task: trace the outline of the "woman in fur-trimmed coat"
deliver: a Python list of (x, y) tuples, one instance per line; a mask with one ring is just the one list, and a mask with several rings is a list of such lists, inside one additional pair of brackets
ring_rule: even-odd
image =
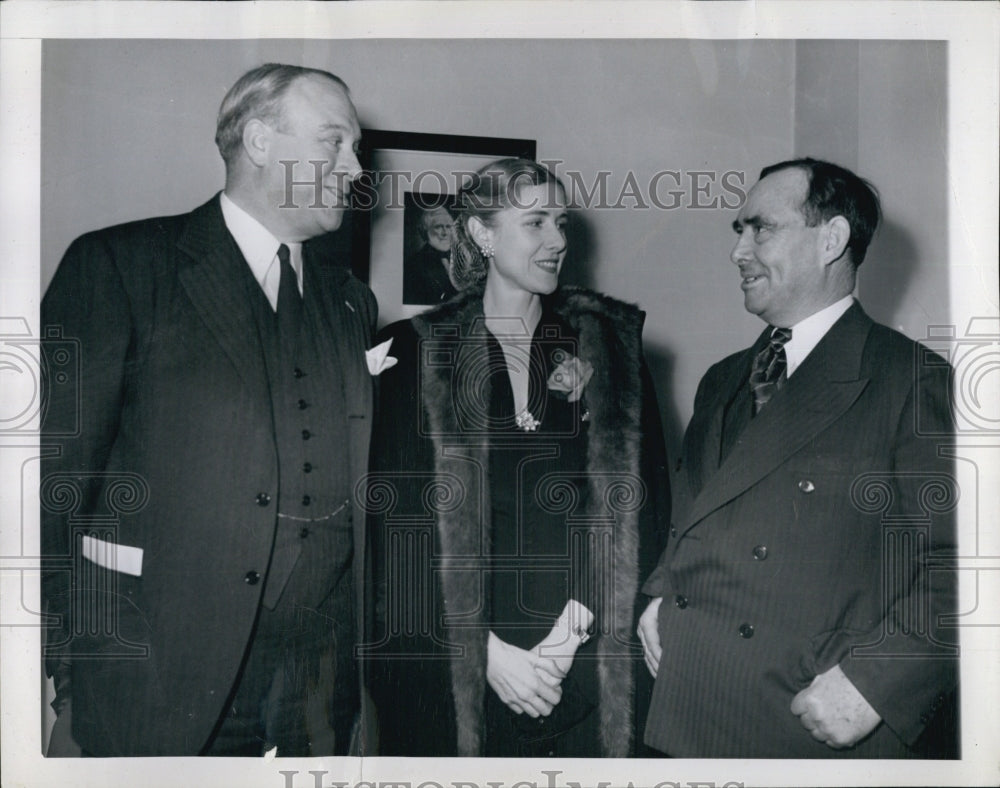
[(378, 711), (381, 756), (625, 757), (636, 754), (649, 682), (635, 635), (639, 581), (654, 565), (670, 513), (660, 417), (641, 353), (642, 312), (632, 306), (580, 288), (556, 288), (565, 249), (565, 193), (553, 174), (533, 162), (514, 159), (489, 164), (460, 195), (452, 277), (463, 291), (446, 305), (387, 328), (380, 337), (397, 363), (381, 371), (379, 408), (368, 491), (376, 581), (375, 629), (364, 650), (369, 686)]

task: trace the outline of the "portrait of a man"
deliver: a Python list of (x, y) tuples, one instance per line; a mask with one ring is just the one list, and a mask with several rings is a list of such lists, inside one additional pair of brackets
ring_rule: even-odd
[(409, 305), (437, 304), (448, 299), (457, 292), (449, 277), (451, 248), (454, 238), (455, 217), (441, 198), (429, 198), (418, 193), (407, 193), (404, 198), (405, 212), (404, 244), (405, 254), (403, 266), (403, 303)]

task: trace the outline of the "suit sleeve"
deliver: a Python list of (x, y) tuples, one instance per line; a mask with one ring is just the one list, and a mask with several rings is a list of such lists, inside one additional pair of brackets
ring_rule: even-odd
[(668, 511), (663, 538), (667, 548), (662, 550), (658, 563), (641, 588), (643, 594), (653, 598), (670, 595), (669, 558), (671, 547), (668, 536), (670, 527), (674, 514), (682, 510), (684, 502), (689, 502), (691, 497), (689, 479), (692, 471), (691, 458), (696, 437), (692, 431), (692, 425), (696, 423), (696, 417), (704, 409), (706, 399), (713, 386), (712, 379), (718, 364), (709, 369), (699, 383), (694, 402), (694, 414), (685, 433), (681, 457), (678, 463), (679, 471), (674, 478), (678, 483)]
[(642, 366), (643, 409), (642, 414), (642, 437), (640, 467), (647, 494), (647, 501), (640, 515), (639, 578), (648, 577), (641, 593), (650, 594), (646, 587), (663, 585), (657, 574), (661, 572), (659, 557), (663, 555), (670, 525), (672, 500), (667, 455), (658, 403), (653, 382), (645, 361)]
[(56, 618), (47, 633), (46, 672), (55, 678), (57, 711), (69, 695), (69, 674), (67, 658), (70, 635), (69, 617), (73, 547), (69, 523), (70, 515), (94, 512), (102, 485), (97, 475), (105, 468), (118, 432), (126, 375), (126, 360), (132, 339), (132, 319), (128, 296), (111, 250), (100, 234), (90, 234), (75, 241), (66, 253), (42, 301), (41, 320), (46, 339), (42, 346), (47, 368), (54, 360), (54, 354), (67, 350), (76, 357), (78, 377), (62, 383), (49, 381), (41, 430), (44, 447), (41, 469), (41, 530), (43, 606), (48, 614)]
[[(865, 644), (880, 643), (882, 647), (846, 655), (839, 664), (846, 675), (882, 717), (884, 721), (905, 743), (912, 745), (957, 685), (957, 629), (942, 626), (943, 618), (957, 611), (955, 508), (958, 493), (951, 459), (941, 454), (942, 445), (952, 439), (954, 424), (950, 405), (948, 367), (944, 364), (926, 369), (908, 395), (900, 415), (893, 445), (893, 513), (918, 518), (930, 518), (926, 540), (917, 535), (906, 550), (886, 554), (883, 560), (887, 572), (893, 559), (904, 573), (888, 599), (884, 620), (862, 640)], [(881, 641), (891, 632), (891, 646)], [(920, 432), (916, 428), (919, 414)]]

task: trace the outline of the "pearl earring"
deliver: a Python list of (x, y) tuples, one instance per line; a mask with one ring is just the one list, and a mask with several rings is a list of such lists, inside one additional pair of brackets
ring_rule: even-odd
[(495, 250), (491, 243), (487, 242), (481, 246), (480, 250), (483, 256), (487, 258), (492, 258), (495, 254)]

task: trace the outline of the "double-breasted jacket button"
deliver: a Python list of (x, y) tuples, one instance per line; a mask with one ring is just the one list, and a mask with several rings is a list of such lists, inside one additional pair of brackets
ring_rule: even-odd
[(265, 492), (259, 492), (256, 497), (256, 502), (259, 506), (264, 507), (269, 504), (271, 499), (269, 494)]
[(298, 367), (295, 367), (293, 373), (294, 377), (297, 379), (301, 378), (305, 376), (305, 372)]
[(302, 439), (305, 440), (309, 440), (311, 436), (311, 432), (307, 429), (303, 429), (301, 435), (302, 433)]
[(768, 549), (765, 545), (759, 544), (754, 547), (752, 551), (753, 556), (755, 560), (766, 560), (768, 553)]
[(304, 399), (298, 399), (297, 405), (300, 410), (306, 410), (309, 406), (308, 402)]
[(803, 479), (798, 482), (798, 488), (804, 493), (808, 494), (814, 492), (815, 488), (815, 484), (809, 479)]
[(749, 639), (753, 637), (754, 633), (754, 626), (748, 623), (744, 623), (739, 626), (738, 632), (740, 637), (744, 639)]
[(308, 537), (309, 533), (310, 533), (308, 527), (302, 526), (299, 533), (300, 538), (304, 539)]
[(305, 462), (303, 465), (303, 472), (306, 473), (310, 473), (313, 469), (313, 465), (309, 462)]
[(311, 501), (311, 497), (307, 494), (302, 496), (302, 506), (306, 506), (310, 505)]
[(678, 533), (678, 529), (675, 525), (671, 525), (670, 530), (670, 534), (672, 537), (676, 537)]
[(679, 594), (675, 596), (674, 601), (675, 606), (680, 609), (683, 609), (687, 607), (689, 603), (687, 597), (683, 595)]
[(245, 583), (249, 585), (255, 585), (259, 582), (260, 578), (260, 574), (258, 572), (251, 570), (246, 573), (244, 577)]

